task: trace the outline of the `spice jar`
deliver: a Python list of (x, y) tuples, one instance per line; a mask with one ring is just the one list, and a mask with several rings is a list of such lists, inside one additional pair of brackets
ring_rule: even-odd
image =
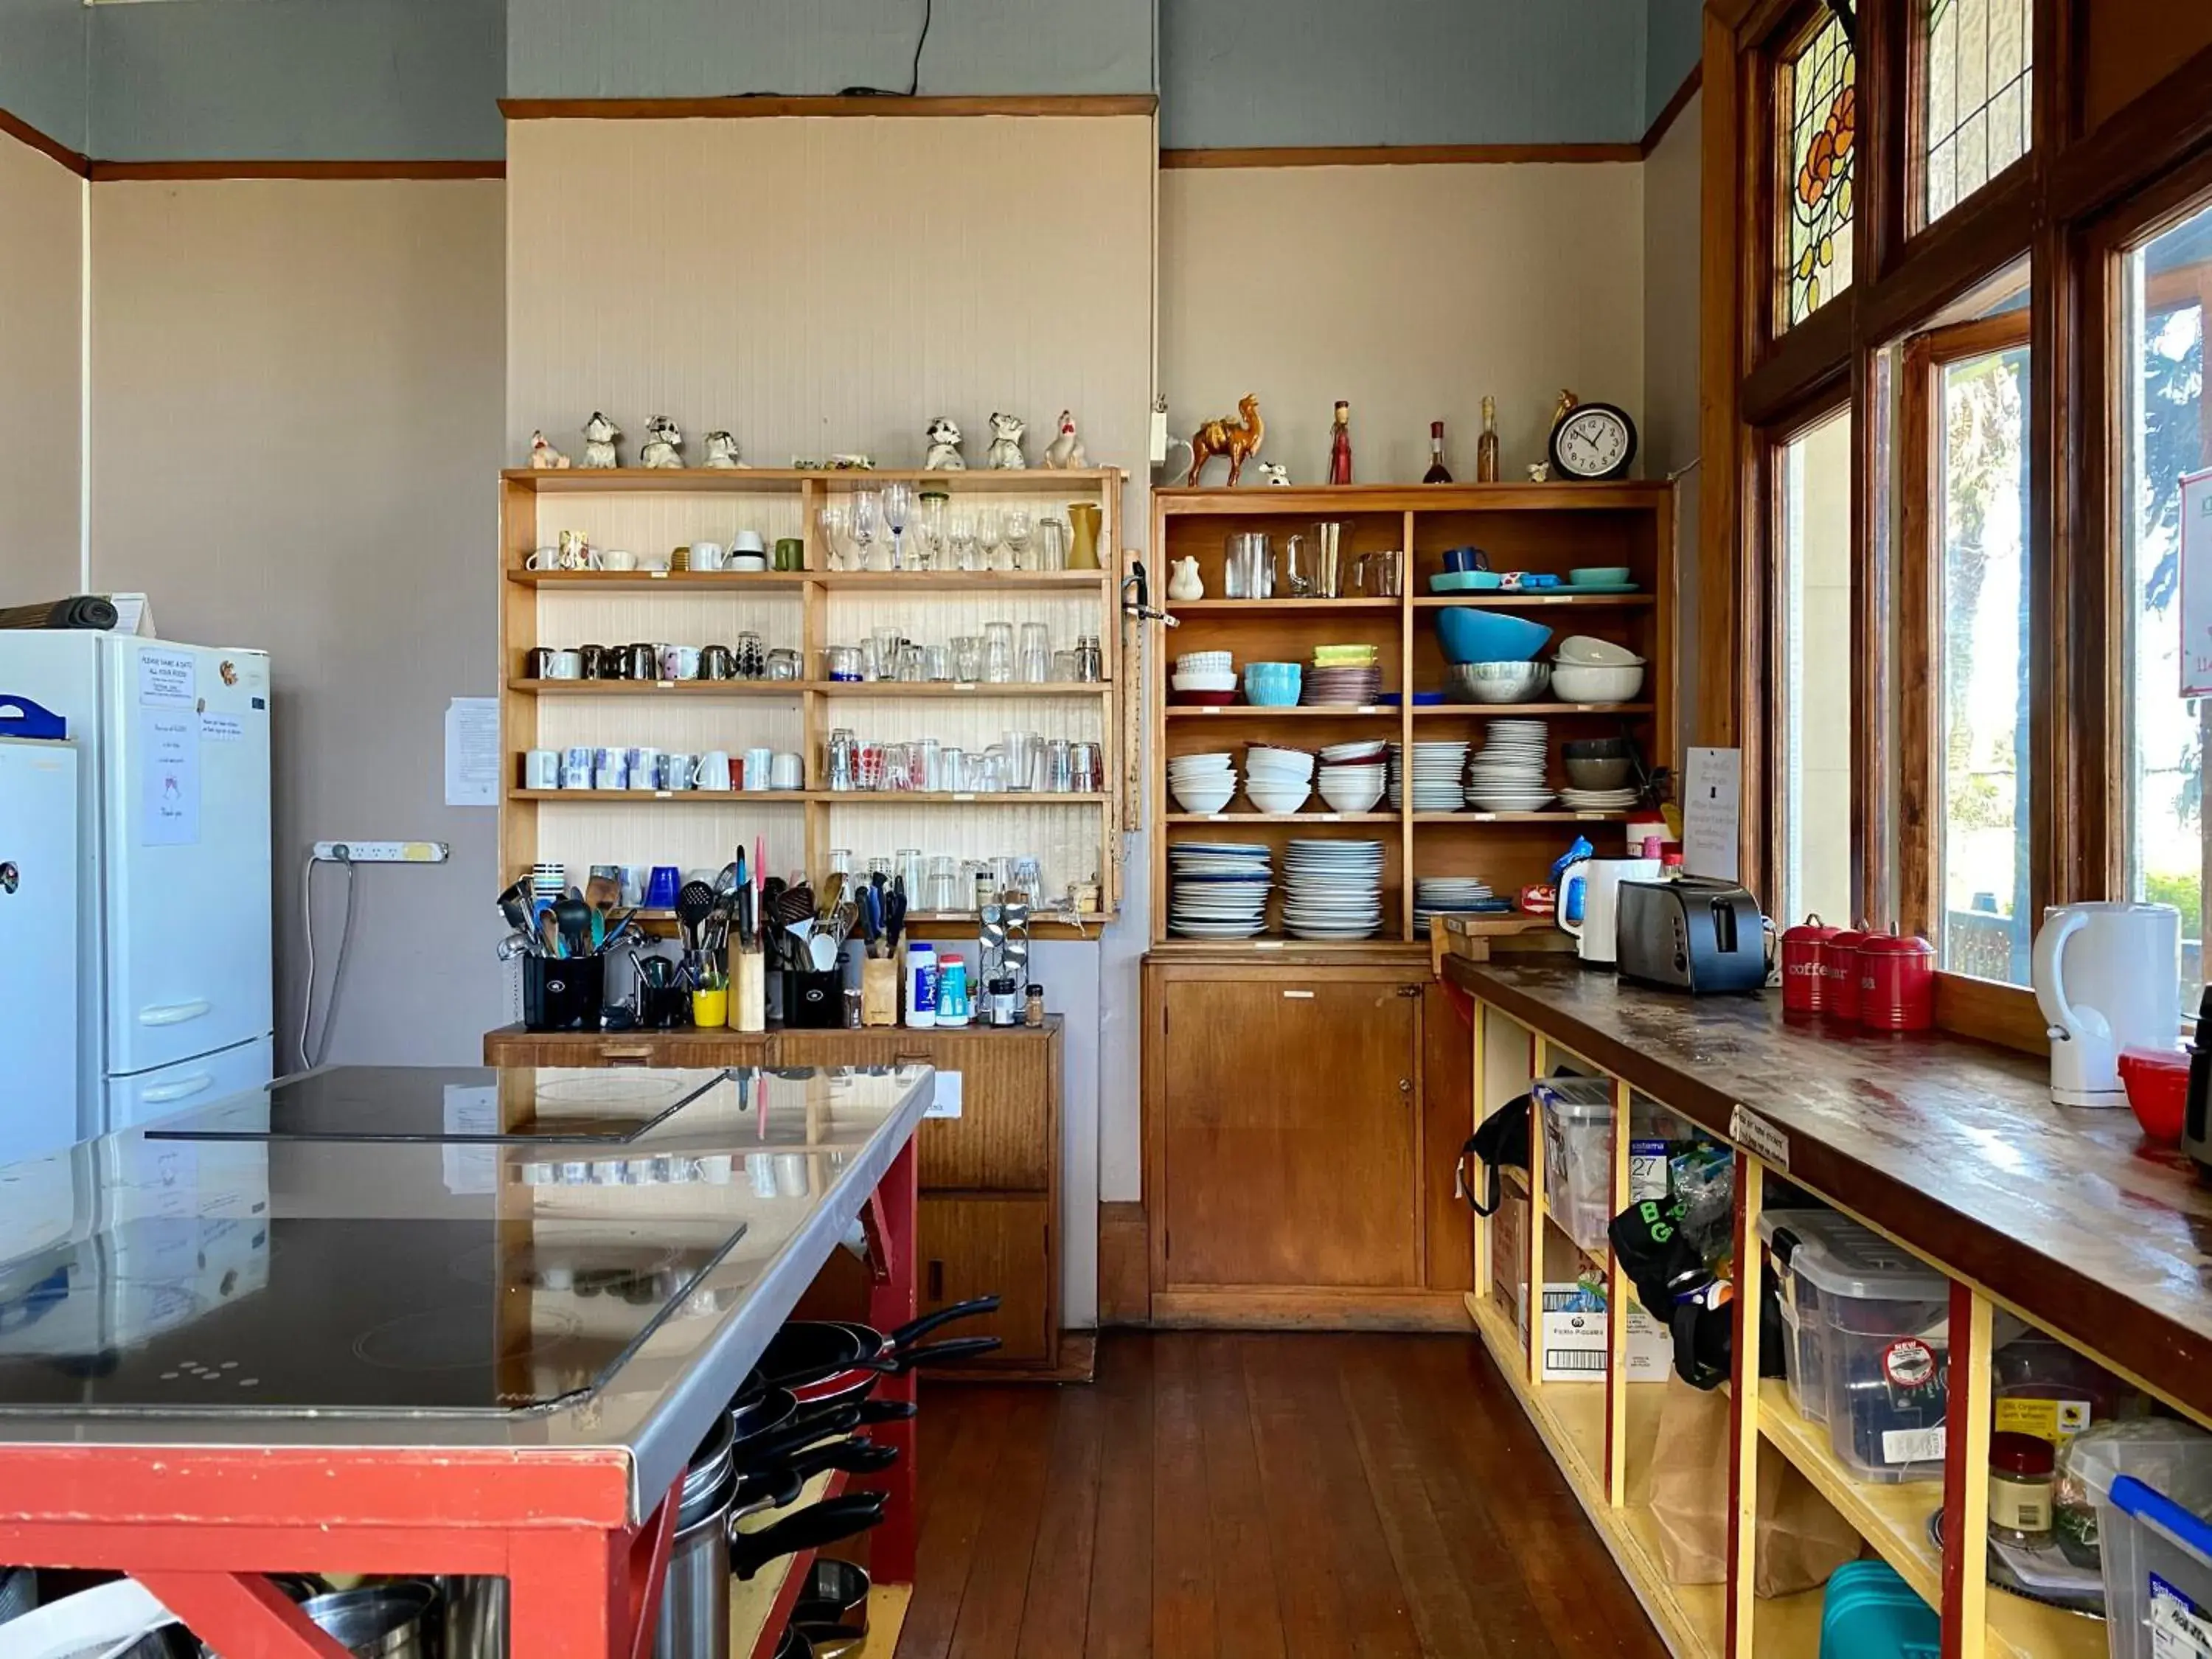
[(1024, 1018), (1024, 1024), (1030, 1028), (1042, 1028), (1045, 1022), (1044, 989), (1041, 983), (1031, 983), (1027, 986)]
[(1805, 921), (1784, 931), (1780, 942), (1780, 962), (1784, 1013), (1816, 1013), (1827, 1006), (1828, 982), (1825, 972), (1825, 946), (1840, 930), (1822, 922), (1818, 914), (1810, 914)]
[(2039, 1548), (2051, 1541), (2055, 1448), (2038, 1436), (2013, 1432), (1997, 1432), (1991, 1435), (1990, 1456), (1989, 1533), (1993, 1540), (2024, 1548)]

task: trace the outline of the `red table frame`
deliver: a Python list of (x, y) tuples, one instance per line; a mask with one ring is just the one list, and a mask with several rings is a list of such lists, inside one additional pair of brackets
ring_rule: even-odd
[[(138, 1581), (227, 1659), (345, 1659), (345, 1650), (316, 1629), (264, 1575), (274, 1572), (502, 1576), (509, 1580), (510, 1651), (518, 1659), (642, 1659), (650, 1650), (677, 1504), (666, 1495), (641, 1525), (629, 1521), (629, 1456), (615, 1449), (341, 1449), (0, 1444), (0, 1560), (52, 1568), (120, 1571)], [(882, 1329), (906, 1322), (915, 1313), (916, 1159), (909, 1139), (864, 1212), (872, 1260), (871, 1321)], [(898, 1462), (866, 1483), (890, 1492), (887, 1517), (872, 1536), (871, 1558), (878, 1583), (911, 1583), (915, 1547), (915, 1443), (911, 1422), (878, 1425), (873, 1437), (900, 1449)], [(884, 1377), (877, 1397), (912, 1400), (913, 1376)]]

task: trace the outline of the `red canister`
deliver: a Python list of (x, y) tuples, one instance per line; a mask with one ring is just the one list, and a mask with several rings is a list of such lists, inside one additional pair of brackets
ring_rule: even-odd
[(1804, 921), (1784, 931), (1779, 943), (1784, 1009), (1786, 1013), (1816, 1013), (1828, 1005), (1828, 988), (1824, 962), (1826, 945), (1840, 930), (1823, 923), (1817, 914), (1810, 914)]
[(1859, 1019), (1861, 988), (1858, 950), (1869, 934), (1857, 928), (1847, 927), (1832, 932), (1821, 946), (1820, 960), (1826, 994), (1821, 1010), (1826, 1016), (1855, 1023)]
[(1934, 1024), (1935, 948), (1925, 938), (1875, 933), (1865, 936), (1858, 949), (1859, 1019), (1867, 1029), (1887, 1031), (1915, 1031), (1930, 1029)]

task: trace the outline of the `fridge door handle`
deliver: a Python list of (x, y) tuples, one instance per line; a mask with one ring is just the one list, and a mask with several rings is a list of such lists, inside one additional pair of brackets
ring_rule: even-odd
[(143, 1104), (159, 1104), (173, 1103), (203, 1092), (213, 1085), (213, 1074), (203, 1073), (172, 1083), (146, 1089), (137, 1097)]
[(211, 1010), (211, 1005), (206, 1000), (197, 1000), (179, 1003), (150, 1006), (141, 1010), (137, 1017), (142, 1026), (155, 1027), (173, 1026), (206, 1016)]

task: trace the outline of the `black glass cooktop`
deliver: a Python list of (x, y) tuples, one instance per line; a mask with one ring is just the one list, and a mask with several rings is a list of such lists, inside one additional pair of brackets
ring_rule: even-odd
[(555, 1140), (580, 1143), (631, 1141), (720, 1081), (720, 1072), (650, 1073), (618, 1070), (508, 1070), (393, 1066), (347, 1066), (277, 1081), (262, 1090), (180, 1114), (147, 1128), (148, 1138), (497, 1142)]
[(598, 1223), (188, 1218), (134, 1221), (0, 1267), (0, 1413), (89, 1411), (128, 1413), (511, 1413), (544, 1407), (593, 1389), (689, 1296), (699, 1279), (742, 1237), (742, 1227), (714, 1248), (669, 1244), (646, 1231)]

